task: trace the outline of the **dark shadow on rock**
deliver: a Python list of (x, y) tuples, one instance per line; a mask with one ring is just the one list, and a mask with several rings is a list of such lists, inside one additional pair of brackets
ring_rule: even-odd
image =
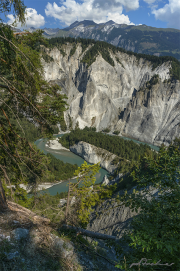
[(123, 119), (124, 114), (125, 110), (125, 109), (121, 111), (118, 117), (120, 118), (118, 119)]
[(136, 96), (137, 91), (138, 90), (134, 88), (132, 95), (133, 96), (131, 97)]
[(75, 75), (75, 85), (79, 92), (85, 92), (87, 85), (88, 79), (89, 81), (88, 70), (86, 70), (85, 65), (86, 64), (82, 65), (84, 64), (80, 65), (80, 66)]

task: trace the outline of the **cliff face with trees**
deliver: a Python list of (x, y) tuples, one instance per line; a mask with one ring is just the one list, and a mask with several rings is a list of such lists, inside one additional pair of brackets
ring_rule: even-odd
[(42, 60), (45, 72), (45, 79), (49, 81), (54, 81), (62, 87), (62, 91), (67, 95), (68, 99), (69, 109), (64, 112), (64, 117), (67, 127), (75, 128), (78, 122), (80, 128), (89, 127), (96, 127), (98, 132), (108, 128), (112, 131), (118, 131), (122, 134), (156, 145), (167, 144), (176, 137), (178, 137), (180, 132), (179, 127), (180, 119), (178, 107), (180, 86), (179, 82), (180, 76), (180, 66), (179, 61), (171, 57), (159, 57), (128, 52), (107, 43), (98, 41), (68, 38), (54, 38), (49, 40), (48, 46), (40, 45), (47, 54), (55, 60), (48, 63)]
[[(100, 162), (101, 166), (111, 173), (110, 180), (117, 177), (118, 174), (126, 176), (124, 181), (122, 178), (119, 185), (118, 184), (119, 189), (128, 186), (132, 186), (132, 179), (129, 175), (135, 163), (139, 163), (144, 156), (157, 157), (157, 153), (153, 150), (146, 144), (138, 144), (132, 141), (126, 140), (117, 136), (112, 136), (104, 134), (101, 132), (95, 132), (95, 128), (90, 128), (86, 127), (82, 130), (78, 128), (74, 130), (67, 134), (64, 134), (60, 139), (59, 137), (59, 142), (65, 147), (70, 149), (71, 151), (80, 156), (88, 162), (91, 163), (95, 163)], [(128, 174), (128, 176), (125, 175)]]

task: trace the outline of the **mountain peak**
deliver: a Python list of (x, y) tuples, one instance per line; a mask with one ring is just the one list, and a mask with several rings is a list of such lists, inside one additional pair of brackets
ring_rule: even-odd
[(69, 26), (70, 27), (79, 23), (79, 21), (76, 21)]
[(96, 24), (93, 20), (85, 20), (81, 22), (90, 23)]
[(75, 21), (75, 22), (70, 25), (70, 26), (63, 29), (64, 31), (68, 31), (79, 25), (81, 23), (79, 21)]
[(109, 21), (104, 24), (112, 24), (116, 23), (112, 20), (109, 20)]
[(98, 25), (92, 20), (85, 20), (78, 23), (80, 24), (78, 25), (83, 24), (84, 26), (84, 27), (88, 26), (92, 25), (90, 26), (95, 25), (93, 26)]
[(82, 21), (76, 21), (68, 27), (63, 29), (64, 31), (68, 31), (82, 24), (84, 25), (84, 27), (91, 25), (97, 25), (94, 21), (90, 20), (84, 20)]

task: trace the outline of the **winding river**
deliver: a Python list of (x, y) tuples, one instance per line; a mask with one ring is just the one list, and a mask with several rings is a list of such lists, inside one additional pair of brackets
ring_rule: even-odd
[[(79, 166), (84, 163), (84, 159), (83, 159), (77, 155), (69, 151), (63, 150), (57, 150), (51, 149), (46, 146), (45, 147), (47, 140), (45, 139), (38, 139), (38, 140), (34, 142), (39, 149), (45, 153), (45, 154), (50, 153), (56, 157), (66, 163), (67, 162), (72, 164), (76, 164)], [(61, 183), (60, 183), (53, 186), (47, 189), (46, 188), (46, 192), (50, 193), (50, 195), (56, 195), (58, 191), (58, 193), (68, 191), (68, 185), (67, 187), (68, 181), (62, 183)], [(102, 180), (104, 176), (110, 174), (106, 170), (101, 168), (99, 172), (95, 175), (96, 179), (96, 183), (100, 183)], [(137, 143), (140, 144), (145, 144), (145, 143), (128, 138), (124, 137), (123, 138), (127, 140), (132, 140)], [(149, 144), (148, 143), (149, 146), (157, 151), (159, 150), (159, 148), (153, 145)], [(64, 135), (62, 134), (58, 134), (60, 135), (55, 135), (55, 137), (61, 137)], [(72, 180), (70, 181), (74, 182), (77, 180)]]
[[(57, 150), (51, 149), (45, 146), (47, 140), (39, 139), (38, 140), (34, 142), (39, 149), (45, 153), (45, 154), (50, 153), (59, 159), (66, 163), (67, 162), (71, 164), (76, 164), (79, 166), (84, 163), (84, 159), (83, 159), (79, 156), (69, 151), (63, 150)], [(51, 194), (49, 195), (56, 195), (58, 191), (58, 193), (68, 191), (68, 185), (67, 187), (68, 181), (65, 182), (61, 183), (60, 183), (49, 188), (45, 190), (47, 192)], [(96, 184), (101, 182), (104, 176), (110, 174), (106, 170), (101, 168), (99, 172), (95, 175), (96, 179)], [(60, 137), (64, 135), (62, 134), (59, 134), (54, 137)], [(71, 180), (71, 182), (75, 182), (77, 180)]]

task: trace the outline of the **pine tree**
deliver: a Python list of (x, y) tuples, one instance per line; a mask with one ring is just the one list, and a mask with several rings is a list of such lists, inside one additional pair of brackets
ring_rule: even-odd
[[(68, 97), (56, 93), (61, 89), (57, 86), (53, 86), (47, 83), (42, 76), (43, 72), (39, 47), (40, 42), (47, 44), (46, 40), (42, 36), (42, 30), (32, 33), (27, 33), (19, 37), (15, 37), (11, 29), (7, 24), (3, 24), (1, 19), (0, 30), (0, 90), (2, 94), (0, 100), (0, 172), (1, 176), (0, 183), (0, 209), (4, 210), (7, 205), (5, 194), (2, 182), (11, 186), (11, 181), (17, 185), (21, 182), (27, 180), (22, 167), (26, 167), (34, 176), (35, 183), (31, 183), (36, 190), (38, 181), (45, 176), (46, 168), (46, 162), (47, 158), (42, 157), (41, 153), (31, 144), (24, 137), (19, 135), (17, 129), (10, 119), (14, 116), (21, 130), (25, 134), (22, 128), (19, 124), (18, 119), (21, 119), (25, 115), (33, 119), (34, 122), (39, 124), (39, 129), (42, 137), (52, 138), (54, 129), (52, 124), (56, 125), (67, 104), (64, 99)], [(8, 12), (13, 8), (16, 19), (23, 23), (25, 22), (24, 12), (25, 8), (22, 1), (18, 0), (0, 2), (0, 13)], [(41, 96), (43, 96), (41, 104), (37, 99)], [(13, 191), (11, 188), (11, 199), (13, 196)], [(48, 94), (50, 90), (52, 95)]]
[(102, 199), (106, 198), (111, 197), (114, 190), (115, 190), (116, 186), (111, 186), (111, 188), (108, 188), (100, 185), (96, 185), (94, 189), (93, 186), (94, 185), (96, 180), (95, 175), (95, 174), (99, 172), (100, 168), (100, 163), (99, 163), (92, 165), (87, 165), (86, 161), (75, 171), (74, 175), (79, 177), (77, 177), (77, 179), (76, 183), (71, 183), (69, 180), (69, 185), (67, 203), (65, 215), (66, 224), (69, 223), (71, 224), (73, 221), (72, 216), (73, 216), (70, 212), (69, 214), (69, 209), (70, 197), (71, 199), (74, 195), (76, 199), (76, 210), (75, 208), (76, 223), (77, 223), (83, 227), (86, 226), (89, 221), (89, 216), (92, 210), (92, 207), (99, 203)]
[[(144, 158), (139, 166), (135, 165), (131, 175), (138, 184), (136, 190), (133, 191), (133, 194), (127, 194), (126, 190), (124, 196), (120, 197), (119, 200), (131, 209), (137, 211), (139, 208), (140, 212), (134, 219), (131, 224), (132, 229), (127, 229), (117, 248), (117, 252), (121, 255), (121, 260), (118, 266), (119, 268), (124, 269), (124, 257), (126, 258), (126, 262), (129, 266), (133, 263), (138, 263), (142, 259), (151, 259), (151, 263), (156, 263), (159, 261), (163, 265), (161, 270), (165, 270), (165, 263), (171, 265), (172, 262), (171, 270), (179, 270), (180, 268), (179, 254), (180, 250), (180, 243), (176, 241), (180, 239), (180, 169), (179, 165), (180, 157), (180, 139), (176, 139), (169, 147), (162, 146), (156, 159), (150, 156)], [(147, 196), (150, 196), (149, 186), (159, 189), (158, 198), (149, 200), (148, 200)], [(125, 244), (131, 248), (131, 253), (125, 252), (120, 248)], [(154, 266), (150, 267), (146, 265), (146, 270), (154, 270)], [(142, 187), (144, 190), (144, 194), (138, 193)], [(125, 270), (131, 270), (131, 268)]]

